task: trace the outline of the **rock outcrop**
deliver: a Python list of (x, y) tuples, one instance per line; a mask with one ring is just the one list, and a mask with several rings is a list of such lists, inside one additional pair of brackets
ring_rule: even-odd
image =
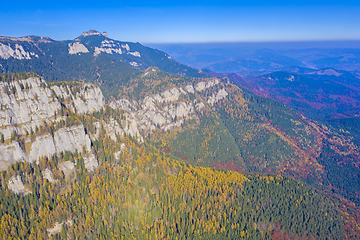
[(94, 35), (108, 37), (108, 34), (105, 32), (101, 33), (95, 30), (92, 29), (86, 32), (83, 32), (82, 36), (87, 37), (85, 36), (90, 36)]
[(8, 166), (17, 162), (26, 160), (27, 158), (26, 154), (24, 152), (21, 148), (18, 142), (12, 142), (12, 143), (5, 145), (0, 145), (0, 171), (5, 170), (7, 170)]
[(31, 193), (31, 191), (25, 187), (21, 179), (21, 177), (22, 176), (18, 175), (10, 178), (8, 184), (8, 188), (12, 191), (17, 194), (22, 194), (26, 195)]
[[(138, 137), (140, 132), (144, 134), (155, 131), (156, 127), (165, 131), (179, 127), (183, 124), (186, 119), (196, 118), (196, 111), (201, 112), (205, 108), (206, 104), (212, 105), (229, 95), (224, 88), (213, 94), (205, 101), (206, 96), (201, 95), (207, 92), (204, 90), (214, 87), (220, 83), (218, 79), (212, 77), (212, 79), (195, 84), (195, 87), (191, 84), (184, 86), (184, 90), (182, 87), (173, 87), (162, 92), (151, 96), (147, 96), (143, 99), (136, 102), (125, 99), (113, 100), (109, 102), (109, 106), (115, 109), (121, 109), (125, 111), (127, 122), (128, 125), (123, 125), (123, 129), (113, 123), (111, 126), (105, 126), (109, 135), (112, 130), (112, 137), (114, 140), (116, 134), (127, 131), (130, 135), (137, 134)], [(197, 92), (198, 97), (191, 101), (188, 94), (194, 94)], [(149, 74), (152, 70), (156, 71), (156, 69), (148, 69), (145, 74)], [(127, 127), (131, 121), (132, 131), (130, 127), (126, 128)], [(139, 132), (135, 130), (138, 128)]]
[(53, 227), (48, 229), (47, 228), (48, 233), (48, 237), (52, 237), (50, 236), (55, 235), (61, 232), (61, 231), (63, 224), (67, 225), (67, 227), (70, 227), (73, 223), (73, 221), (69, 219), (70, 220), (65, 221), (61, 222), (63, 223), (55, 222)]
[(56, 181), (53, 177), (53, 175), (50, 169), (46, 168), (44, 172), (43, 173), (43, 177), (49, 181), (51, 183), (55, 183)]
[(69, 54), (85, 53), (88, 53), (89, 52), (88, 50), (82, 43), (78, 42), (73, 42), (75, 43), (70, 43), (68, 44), (69, 50), (68, 48)]
[(220, 100), (224, 99), (228, 94), (224, 88), (220, 90), (215, 94), (213, 94), (210, 98), (209, 96), (208, 103), (213, 106), (214, 104)]
[(15, 43), (14, 50), (10, 45), (6, 45), (2, 43), (0, 43), (0, 58), (7, 59), (8, 59), (11, 57), (20, 60), (24, 60), (22, 59), (28, 60), (34, 57), (38, 58), (38, 55), (33, 52), (26, 52), (23, 47), (22, 45), (16, 44)]
[(94, 154), (90, 154), (88, 157), (84, 157), (84, 161), (85, 167), (88, 171), (93, 171), (99, 166), (98, 161), (95, 156)]
[[(26, 135), (45, 123), (57, 122), (64, 119), (60, 117), (55, 118), (55, 114), (60, 112), (62, 103), (68, 108), (75, 112), (82, 113), (97, 111), (103, 108), (105, 104), (105, 99), (99, 87), (91, 84), (80, 84), (72, 87), (68, 86), (56, 85), (49, 87), (43, 79), (36, 77), (26, 79), (7, 82), (0, 82), (0, 133), (5, 142), (2, 146), (0, 143), (0, 170), (6, 170), (8, 166), (19, 161), (27, 161), (31, 163), (38, 161), (40, 157), (46, 156), (48, 157), (56, 153), (66, 151), (75, 152), (75, 150), (82, 153), (83, 147), (89, 154), (91, 151), (91, 142), (90, 137), (86, 134), (82, 125), (74, 126), (67, 128), (58, 129), (53, 135), (47, 134), (37, 135), (34, 140), (30, 140), (30, 136), (26, 137), (23, 144), (15, 141), (10, 141), (11, 136), (15, 133), (19, 136)], [(97, 161), (94, 156), (89, 155), (89, 169), (94, 169), (97, 165)]]
[(19, 135), (25, 135), (26, 131), (30, 132), (31, 127), (33, 130), (37, 126), (41, 125), (43, 120), (47, 120), (53, 118), (55, 112), (61, 108), (60, 102), (55, 98), (52, 97), (51, 89), (46, 87), (45, 81), (39, 78), (29, 78), (24, 80), (8, 82), (0, 82), (0, 131), (4, 136), (5, 140), (11, 137), (11, 133), (15, 130)]
[(69, 177), (73, 172), (74, 174), (75, 168), (75, 164), (69, 161), (65, 161), (59, 164), (59, 169), (64, 173), (65, 177)]
[[(100, 47), (95, 47), (94, 56), (96, 56), (102, 52), (109, 54), (129, 54), (133, 56), (140, 57), (141, 57), (141, 54), (137, 51), (135, 51), (131, 52), (128, 44), (121, 44), (120, 42), (116, 42), (112, 40), (108, 39), (106, 39), (102, 41)], [(135, 62), (137, 66), (139, 64)]]
[[(191, 84), (181, 87), (172, 87), (161, 92), (136, 101), (131, 101), (127, 99), (112, 100), (108, 103), (111, 108), (123, 110), (124, 118), (117, 120), (110, 118), (93, 122), (94, 132), (86, 133), (82, 124), (58, 129), (54, 132), (37, 135), (30, 140), (30, 136), (26, 136), (22, 144), (15, 141), (8, 141), (14, 131), (19, 135), (26, 135), (38, 126), (48, 123), (59, 121), (64, 121), (65, 117), (59, 117), (59, 112), (63, 106), (77, 113), (81, 114), (101, 110), (105, 105), (105, 100), (99, 87), (89, 84), (76, 84), (71, 87), (63, 84), (48, 86), (45, 81), (39, 78), (29, 78), (22, 81), (0, 82), (0, 132), (4, 137), (6, 144), (0, 146), (0, 170), (6, 170), (9, 165), (19, 161), (27, 161), (31, 163), (37, 163), (41, 157), (48, 157), (64, 151), (85, 153), (83, 157), (86, 169), (92, 172), (99, 164), (91, 149), (92, 141), (97, 140), (101, 127), (105, 129), (106, 133), (113, 141), (117, 141), (119, 136), (131, 136), (140, 142), (144, 141), (143, 137), (158, 128), (165, 131), (181, 127), (185, 120), (198, 119), (197, 114), (205, 109), (206, 105), (213, 105), (228, 95), (224, 87), (217, 91), (207, 90), (219, 84), (219, 80), (214, 78), (207, 81), (203, 80), (195, 85)], [(59, 164), (59, 169), (64, 172), (65, 176), (70, 176), (75, 169), (74, 163), (68, 161)], [(50, 171), (46, 171), (44, 175), (50, 182), (54, 182)], [(104, 47), (108, 47), (113, 43), (104, 41)], [(144, 73), (150, 73), (158, 70), (153, 68)], [(128, 50), (129, 46), (125, 45), (121, 48)]]
[(66, 107), (74, 111), (81, 113), (91, 112), (95, 110), (97, 111), (104, 107), (105, 101), (103, 94), (99, 87), (91, 84), (82, 84), (78, 86), (77, 91), (73, 94), (73, 88), (66, 86), (56, 86), (47, 87), (47, 83), (42, 79), (35, 77), (23, 80), (7, 82), (0, 82), (0, 133), (3, 134), (5, 140), (10, 138), (13, 131), (20, 135), (24, 135), (39, 126), (43, 124), (43, 121), (55, 121), (54, 117), (55, 113), (60, 111), (61, 107), (60, 99), (71, 99), (66, 102)]

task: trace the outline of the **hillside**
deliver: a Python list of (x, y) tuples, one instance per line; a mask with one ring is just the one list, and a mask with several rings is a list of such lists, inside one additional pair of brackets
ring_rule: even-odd
[(49, 38), (33, 36), (29, 36), (20, 38), (0, 37), (0, 73), (33, 72), (45, 77), (49, 81), (82, 81), (96, 83), (100, 84), (106, 97), (114, 95), (113, 88), (117, 89), (122, 84), (137, 76), (142, 72), (137, 69), (145, 69), (152, 66), (166, 71), (193, 77), (201, 77), (206, 75), (196, 70), (176, 62), (169, 56), (163, 52), (143, 46), (139, 43), (121, 42), (113, 40), (102, 35), (96, 35), (97, 31), (90, 31), (85, 33), (75, 40), (63, 41), (56, 41)]
[(173, 57), (177, 61), (192, 67), (200, 69), (208, 69), (215, 72), (222, 73), (238, 73), (243, 76), (246, 75), (259, 75), (276, 71), (289, 67), (296, 66), (297, 68), (306, 67), (304, 68), (319, 69), (330, 68), (348, 71), (359, 71), (360, 67), (359, 61), (360, 57), (359, 42), (353, 41), (336, 41), (332, 42), (324, 41), (322, 42), (267, 42), (231, 42), (203, 43), (151, 44), (150, 46), (164, 51)]
[(94, 55), (97, 55), (101, 53), (105, 53), (133, 67), (143, 70), (147, 69), (149, 67), (157, 67), (163, 71), (191, 77), (202, 77), (207, 76), (200, 71), (177, 62), (170, 56), (164, 52), (159, 50), (144, 46), (139, 43), (126, 42), (114, 40), (115, 39), (108, 38), (107, 34), (101, 34), (93, 29), (84, 33), (74, 40), (76, 41), (80, 41), (88, 44), (94, 47)]
[(243, 78), (236, 74), (230, 74), (229, 77), (233, 83), (254, 93), (260, 96), (272, 98), (283, 103), (292, 108), (296, 109), (304, 115), (313, 119), (320, 120), (349, 117), (357, 117), (359, 113), (360, 99), (360, 80), (357, 76), (349, 72), (332, 69), (319, 69), (321, 70), (294, 68), (286, 68), (282, 71), (266, 74), (250, 78)]
[[(221, 113), (211, 110), (210, 105), (220, 108), (223, 101), (241, 102), (240, 95), (242, 91), (235, 86), (222, 84), (216, 79), (198, 79), (193, 83), (177, 81), (171, 81), (170, 75), (156, 71), (148, 72), (143, 78), (153, 79), (159, 74), (163, 77), (169, 76), (168, 83), (157, 81), (158, 92), (144, 97), (139, 93), (139, 100), (122, 99), (112, 100), (107, 104), (99, 87), (93, 84), (56, 82), (48, 83), (35, 74), (22, 74), (2, 75), (2, 89), (9, 91), (1, 93), (2, 139), (0, 149), (2, 170), (0, 177), (0, 238), (54, 239), (98, 238), (151, 239), (183, 238), (200, 239), (232, 239), (240, 237), (251, 239), (329, 239), (356, 239), (358, 232), (357, 208), (345, 200), (317, 190), (303, 182), (289, 178), (283, 174), (271, 175), (261, 175), (219, 170), (197, 165), (210, 164), (205, 161), (193, 164), (166, 151), (172, 145), (163, 140), (158, 147), (153, 145), (152, 138), (159, 137), (157, 133), (166, 132), (164, 140), (171, 139), (167, 134), (181, 135), (188, 128), (210, 129), (203, 132), (204, 143), (208, 138), (207, 134), (215, 125), (223, 143), (219, 143), (219, 158), (226, 162), (227, 147), (238, 148), (236, 139), (228, 144), (231, 134)], [(194, 156), (194, 159), (206, 159), (207, 152), (200, 150), (204, 156)], [(244, 168), (250, 168), (244, 155)]]
[[(352, 141), (350, 133), (327, 127), (305, 118), (281, 104), (272, 100), (251, 95), (231, 84), (225, 84), (216, 79), (193, 79), (165, 73), (155, 68), (148, 68), (135, 82), (124, 85), (118, 92), (118, 99), (113, 99), (108, 102), (110, 108), (121, 111), (126, 121), (120, 122), (113, 118), (104, 127), (107, 132), (113, 132), (112, 139), (117, 134), (127, 133), (155, 144), (164, 151), (196, 165), (229, 169), (245, 172), (279, 173), (298, 178), (320, 188), (334, 191), (358, 203), (359, 186), (350, 180), (358, 175), (356, 164), (359, 160), (358, 145)], [(6, 107), (3, 113), (5, 118), (1, 130), (4, 142), (15, 149), (19, 149), (29, 141), (22, 139), (24, 135), (38, 131), (39, 127), (60, 115), (63, 106), (79, 113), (102, 109), (106, 103), (100, 88), (82, 83), (51, 83), (45, 93), (40, 89), (47, 84), (42, 80), (24, 80), (16, 84), (15, 75), (3, 75), (4, 90), (9, 97), (2, 100)], [(14, 156), (3, 153), (3, 158), (12, 163), (25, 158), (22, 154)], [(42, 108), (43, 112), (39, 111), (34, 112), (27, 110), (27, 118), (19, 109), (35, 105)], [(19, 145), (13, 145), (10, 140), (16, 138), (20, 139)], [(31, 153), (37, 151), (28, 146), (23, 148)], [(344, 164), (348, 161), (354, 163), (355, 167)], [(351, 171), (354, 175), (339, 174)], [(24, 99), (16, 104), (13, 99)], [(41, 141), (30, 146), (41, 146)], [(87, 93), (91, 88), (97, 94)], [(100, 123), (96, 123), (97, 129)], [(339, 163), (334, 167), (335, 162)], [(23, 116), (18, 118), (13, 116)], [(330, 153), (335, 157), (330, 157)]]
[[(150, 67), (126, 81), (117, 81), (112, 88), (112, 98), (105, 98), (102, 89), (105, 83), (98, 85), (81, 82), (47, 81), (34, 73), (1, 75), (1, 92), (0, 165), (2, 172), (1, 186), (3, 206), (2, 211), (3, 236), (48, 236), (52, 234), (62, 237), (72, 234), (70, 238), (84, 234), (88, 238), (110, 237), (161, 238), (175, 234), (181, 237), (232, 238), (240, 235), (249, 238), (294, 238), (323, 239), (332, 235), (334, 239), (351, 238), (356, 239), (359, 219), (359, 146), (351, 129), (329, 127), (307, 118), (281, 103), (248, 93), (230, 83), (221, 82), (218, 78), (191, 78), (164, 72), (155, 67)], [(15, 206), (11, 199), (17, 199), (21, 202)], [(194, 188), (184, 189), (189, 184), (194, 184)], [(29, 206), (36, 201), (36, 206)]]

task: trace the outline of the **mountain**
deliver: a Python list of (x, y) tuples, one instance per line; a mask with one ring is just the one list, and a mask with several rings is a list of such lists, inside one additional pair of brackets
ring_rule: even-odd
[[(299, 238), (314, 239), (355, 239), (358, 235), (358, 208), (338, 194), (319, 190), (299, 180), (295, 180), (283, 175), (306, 176), (312, 179), (312, 185), (324, 183), (323, 189), (328, 189), (327, 174), (332, 173), (328, 168), (324, 168), (315, 157), (322, 152), (322, 141), (328, 141), (328, 146), (337, 156), (356, 153), (357, 149), (344, 136), (301, 116), (275, 101), (248, 94), (232, 84), (221, 83), (218, 78), (202, 79), (188, 78), (163, 72), (156, 68), (149, 68), (144, 72), (138, 85), (124, 86), (124, 94), (116, 98), (106, 99), (97, 85), (79, 82), (47, 82), (36, 74), (13, 74), (1, 75), (1, 137), (0, 150), (2, 171), (0, 177), (1, 211), (1, 237), (40, 238), (120, 238), (159, 239), (176, 237), (181, 238), (232, 239), (242, 237), (253, 239)], [(262, 159), (267, 142), (283, 147)], [(224, 169), (233, 168), (239, 172), (208, 168), (209, 163)], [(298, 159), (303, 148), (308, 148), (308, 155)], [(334, 190), (349, 191), (331, 182)], [(250, 170), (268, 174), (249, 174)], [(265, 166), (261, 160), (268, 160), (270, 166)], [(270, 176), (266, 168), (272, 168)], [(255, 142), (258, 146), (257, 150), (253, 148)]]
[(233, 82), (246, 89), (250, 90), (258, 95), (271, 98), (284, 103), (300, 112), (306, 116), (319, 120), (347, 117), (358, 117), (360, 109), (360, 78), (356, 75), (346, 71), (333, 69), (329, 68), (316, 70), (303, 68), (292, 67), (280, 71), (249, 78), (244, 78), (236, 74), (228, 75)]
[(167, 52), (178, 61), (198, 69), (207, 69), (218, 73), (241, 72), (239, 73), (254, 71), (264, 73), (277, 70), (286, 67), (294, 66), (305, 67), (306, 65), (301, 61), (283, 54), (278, 51), (266, 48), (249, 48), (241, 46), (237, 46), (236, 44), (217, 44), (198, 44), (181, 46), (165, 45), (151, 45), (162, 49)]
[(357, 48), (348, 48), (342, 48), (322, 49), (316, 48), (300, 49), (296, 49), (281, 51), (280, 52), (285, 55), (289, 57), (295, 58), (307, 64), (307, 66), (319, 69), (326, 68), (333, 68), (341, 70), (352, 71), (359, 71), (360, 63), (359, 65), (360, 54), (360, 50)]
[[(59, 42), (47, 38), (33, 37), (16, 39), (2, 38), (1, 53), (2, 67), (17, 70), (32, 67), (45, 74), (29, 73), (11, 73), (0, 75), (0, 212), (1, 238), (114, 238), (163, 239), (167, 238), (212, 239), (232, 239), (241, 237), (252, 239), (357, 239), (360, 234), (360, 191), (359, 172), (360, 152), (357, 119), (347, 120), (317, 121), (278, 101), (251, 93), (251, 83), (235, 74), (230, 76), (208, 72), (202, 77), (191, 77), (162, 71), (160, 67), (152, 66), (143, 70), (134, 68), (125, 63), (140, 52), (127, 43), (115, 42), (105, 46), (103, 41), (110, 41), (105, 33), (90, 31), (83, 34), (78, 40)], [(282, 88), (289, 98), (300, 89), (308, 87), (307, 101), (315, 96), (314, 89), (345, 98), (344, 93), (356, 101), (357, 76), (351, 73), (330, 69), (314, 70), (310, 68), (287, 67), (283, 70), (258, 77), (264, 81), (272, 81), (273, 91)], [(207, 77), (211, 75), (224, 77)]]
[[(144, 69), (150, 66), (154, 66), (167, 71), (190, 76), (205, 76), (201, 71), (190, 68), (171, 59), (168, 55), (163, 52), (143, 46), (138, 43), (119, 42), (108, 38), (104, 35), (92, 30), (85, 33), (75, 40), (69, 41), (56, 41), (45, 37), (29, 36), (20, 38), (0, 37), (0, 71), (3, 73), (26, 72), (34, 72), (44, 77), (49, 81), (85, 81), (100, 84), (104, 93), (108, 97), (114, 95), (113, 89), (119, 86), (120, 82), (124, 83), (137, 76), (142, 73), (137, 69)], [(82, 42), (78, 39), (85, 40)], [(89, 45), (93, 44), (97, 46)]]
[(105, 53), (110, 55), (114, 57), (131, 66), (144, 70), (150, 67), (157, 67), (162, 70), (170, 73), (174, 73), (186, 76), (195, 77), (203, 77), (204, 75), (200, 71), (177, 62), (173, 60), (171, 56), (162, 51), (144, 46), (139, 43), (126, 42), (118, 41), (108, 38), (106, 34), (100, 34), (98, 31), (91, 30), (82, 34), (82, 35), (75, 39), (75, 42), (79, 40), (92, 46), (95, 50), (94, 55)]
[(211, 70), (215, 72), (236, 72), (253, 71), (257, 71), (261, 72), (274, 71), (285, 67), (294, 66), (305, 67), (304, 63), (298, 60), (280, 54), (275, 51), (269, 49), (265, 49), (261, 50), (257, 50), (250, 55), (245, 57), (216, 62), (204, 67)]

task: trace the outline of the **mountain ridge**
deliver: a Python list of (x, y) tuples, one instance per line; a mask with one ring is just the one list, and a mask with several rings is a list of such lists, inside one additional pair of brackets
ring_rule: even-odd
[[(0, 75), (0, 189), (1, 199), (0, 236), (31, 238), (115, 238), (164, 239), (174, 236), (181, 238), (233, 239), (240, 237), (252, 239), (300, 238), (313, 239), (356, 239), (359, 234), (360, 198), (359, 172), (360, 148), (354, 125), (357, 121), (325, 123), (311, 119), (281, 102), (254, 94), (234, 84), (231, 76), (207, 72), (199, 78), (163, 71), (162, 67), (152, 66), (140, 70), (129, 66), (119, 58), (140, 59), (144, 54), (140, 44), (110, 40), (105, 34), (94, 30), (83, 34), (82, 39), (59, 42), (31, 36), (20, 44), (10, 39), (0, 43), (0, 67), (6, 71), (35, 69), (42, 74), (30, 73), (12, 73)], [(292, 84), (315, 84), (332, 79), (330, 90), (336, 92), (339, 84), (357, 85), (352, 74), (332, 69), (313, 70), (290, 68), (286, 71), (271, 73), (258, 77), (273, 84), (281, 83), (291, 89)], [(148, 57), (156, 59), (155, 55), (165, 58), (165, 53), (151, 49)]]
[[(37, 152), (37, 160), (26, 162), (24, 156), (1, 173), (1, 193), (8, 197), (1, 198), (2, 204), (13, 210), (10, 199), (23, 199), (25, 207), (2, 213), (11, 223), (2, 227), (4, 236), (32, 236), (36, 233), (48, 238), (53, 234), (65, 238), (66, 234), (93, 236), (111, 236), (110, 229), (117, 229), (117, 236), (145, 238), (149, 235), (170, 236), (173, 220), (180, 231), (176, 234), (196, 237), (202, 235), (210, 239), (222, 236), (230, 239), (243, 234), (256, 238), (263, 237), (270, 239), (278, 234), (322, 239), (329, 235), (338, 238), (356, 236), (356, 207), (351, 205), (342, 206), (323, 192), (283, 176), (293, 174), (297, 178), (306, 171), (295, 169), (304, 164), (313, 165), (311, 179), (320, 188), (329, 189), (324, 173), (329, 170), (320, 165), (318, 159), (295, 161), (296, 151), (291, 150), (293, 140), (303, 130), (302, 125), (318, 129), (319, 133), (339, 137), (331, 139), (329, 147), (337, 151), (347, 151), (348, 145), (341, 143), (344, 137), (326, 132), (326, 128), (312, 121), (306, 122), (294, 113), (288, 113), (286, 108), (280, 103), (245, 93), (233, 84), (220, 82), (217, 78), (203, 79), (186, 79), (180, 76), (164, 73), (155, 68), (149, 68), (137, 97), (133, 94), (104, 102), (102, 95), (88, 94), (93, 89), (101, 91), (98, 86), (79, 82), (47, 82), (35, 75), (23, 74), (5, 75), (3, 84), (9, 91), (3, 97), (9, 96), (10, 102), (1, 106), (13, 117), (23, 116), (15, 111), (20, 96), (27, 96), (27, 108), (42, 99), (61, 105), (56, 111), (48, 111), (53, 117), (45, 117), (33, 131), (16, 131), (1, 144), (1, 153), (11, 145), (18, 144), (18, 149), (26, 154)], [(271, 139), (276, 146), (289, 145), (278, 159), (285, 158), (280, 167), (286, 167), (287, 171), (279, 172), (270, 151), (265, 159), (273, 169), (271, 176), (263, 164), (262, 152), (254, 153), (252, 132), (257, 133), (264, 150), (266, 140)], [(292, 215), (297, 208), (306, 219), (322, 223), (325, 227), (323, 231), (311, 223), (305, 224)], [(102, 101), (96, 111), (86, 107), (81, 112), (79, 106), (87, 106), (88, 98), (96, 96)], [(240, 173), (210, 169), (220, 163), (220, 168), (233, 164), (242, 168)], [(183, 139), (186, 144), (194, 142), (198, 154), (191, 158)], [(211, 217), (216, 206), (221, 206), (221, 217), (224, 221)], [(306, 147), (307, 141), (314, 142), (318, 137), (310, 135), (297, 147), (302, 151), (301, 144)], [(16, 221), (22, 214), (33, 222), (22, 221), (24, 225), (17, 225)], [(80, 210), (77, 199), (82, 199), (89, 210)], [(109, 215), (96, 207), (96, 202), (109, 209)], [(201, 222), (191, 231), (191, 222), (193, 217)], [(8, 226), (18, 226), (19, 232), (12, 234)], [(102, 199), (97, 192), (108, 188), (113, 194), (102, 193)], [(147, 213), (145, 220), (137, 213), (138, 209)], [(260, 172), (266, 175), (243, 175), (247, 172)], [(107, 223), (96, 216), (94, 212), (107, 217)], [(110, 195), (115, 196), (120, 205), (111, 202)], [(147, 86), (152, 86), (156, 91), (149, 95)], [(167, 208), (167, 199), (171, 199), (172, 211)], [(111, 220), (110, 216), (121, 222), (117, 225)], [(29, 202), (36, 202), (32, 211)], [(267, 219), (271, 211), (274, 220)], [(255, 206), (249, 202), (262, 202)], [(348, 229), (350, 222), (355, 229)], [(224, 198), (230, 204), (223, 205)], [(354, 212), (346, 215), (350, 208)], [(347, 224), (341, 219), (346, 216)], [(37, 228), (30, 231), (30, 225)], [(211, 201), (210, 205), (200, 204)], [(229, 126), (237, 123), (237, 128)], [(46, 198), (51, 200), (46, 206)], [(284, 212), (280, 209), (293, 209)], [(334, 183), (334, 189), (340, 187)], [(121, 198), (123, 192), (127, 198)], [(208, 225), (211, 220), (215, 225)], [(164, 229), (158, 228), (163, 223)], [(299, 128), (294, 130), (292, 124)], [(71, 209), (65, 208), (68, 203)], [(35, 217), (30, 214), (36, 211)]]

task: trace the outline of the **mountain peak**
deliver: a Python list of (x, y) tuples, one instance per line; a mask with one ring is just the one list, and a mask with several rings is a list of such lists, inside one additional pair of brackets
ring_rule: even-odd
[(86, 32), (83, 32), (82, 36), (86, 37), (87, 36), (96, 35), (101, 36), (108, 37), (108, 34), (105, 32), (101, 33), (93, 29), (90, 30)]

